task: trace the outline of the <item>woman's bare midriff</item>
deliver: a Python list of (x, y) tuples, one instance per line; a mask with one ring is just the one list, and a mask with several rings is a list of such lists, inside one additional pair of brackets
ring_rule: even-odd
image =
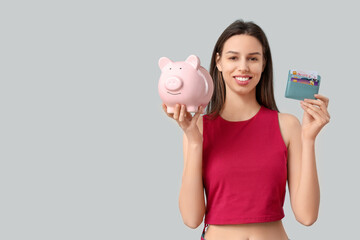
[(209, 225), (205, 233), (205, 240), (288, 240), (288, 237), (286, 233), (281, 220), (280, 221), (261, 223), (242, 224), (230, 225)]

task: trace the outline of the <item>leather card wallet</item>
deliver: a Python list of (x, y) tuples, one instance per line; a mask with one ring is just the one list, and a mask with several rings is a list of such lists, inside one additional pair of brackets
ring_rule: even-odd
[(304, 100), (305, 98), (310, 99), (316, 99), (313, 94), (317, 94), (319, 92), (320, 82), (321, 77), (318, 75), (311, 75), (303, 74), (304, 70), (303, 72), (298, 72), (293, 70), (289, 70), (287, 84), (285, 93), (285, 97), (300, 100)]

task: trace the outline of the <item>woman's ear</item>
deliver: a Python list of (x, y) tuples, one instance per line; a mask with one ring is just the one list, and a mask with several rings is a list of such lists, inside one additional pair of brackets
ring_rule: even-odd
[(220, 62), (220, 57), (219, 53), (216, 53), (216, 65), (218, 69), (218, 71), (222, 72), (222, 68)]

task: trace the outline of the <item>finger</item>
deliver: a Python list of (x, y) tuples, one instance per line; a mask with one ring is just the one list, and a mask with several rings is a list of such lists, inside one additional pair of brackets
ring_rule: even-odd
[(304, 102), (310, 103), (318, 106), (321, 107), (321, 105), (325, 106), (324, 102), (320, 99), (304, 99)]
[(179, 118), (180, 113), (179, 115), (180, 112), (180, 104), (176, 104), (174, 109), (174, 113), (173, 118), (176, 120), (180, 119)]
[(322, 124), (326, 124), (330, 120), (328, 116), (318, 108), (308, 103), (302, 103), (303, 109), (307, 111), (313, 118)]
[(184, 121), (186, 115), (185, 106), (186, 105), (181, 105), (180, 113), (179, 120), (180, 122)]
[(329, 102), (329, 98), (326, 97), (322, 95), (318, 94), (314, 94), (315, 98), (321, 99), (325, 104), (327, 108)]
[(329, 117), (325, 116), (321, 116), (314, 110), (310, 107), (303, 106), (303, 109), (314, 118), (316, 122), (317, 122), (322, 126), (323, 126), (328, 123), (329, 123), (330, 119)]
[(186, 107), (185, 110), (185, 114), (184, 115), (185, 119), (189, 120), (190, 121), (191, 121), (193, 117), (191, 113), (187, 112)]
[(185, 118), (191, 120), (192, 119), (192, 115), (189, 111), (188, 113), (188, 109), (186, 105), (185, 104), (184, 109)]
[(322, 110), (327, 117), (331, 117), (330, 116), (327, 110), (327, 107), (324, 101), (320, 99), (315, 100), (313, 99), (304, 99), (304, 102), (316, 105), (317, 106)]
[(167, 114), (167, 107), (163, 102), (162, 104), (162, 108)]
[(317, 121), (319, 121), (321, 117), (320, 116), (316, 111), (309, 106), (305, 104), (303, 104), (301, 105), (304, 110), (305, 111), (309, 114)]
[(201, 105), (200, 107), (199, 105), (198, 110), (194, 116), (193, 118), (195, 123), (199, 120), (198, 119), (200, 116), (202, 112), (203, 107)]
[(325, 113), (318, 107), (306, 102), (302, 102), (302, 104), (311, 109), (321, 116), (325, 116)]

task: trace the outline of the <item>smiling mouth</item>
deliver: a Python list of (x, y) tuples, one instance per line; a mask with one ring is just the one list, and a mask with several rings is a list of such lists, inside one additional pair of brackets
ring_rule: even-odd
[(235, 76), (234, 78), (239, 81), (242, 82), (244, 82), (252, 79), (253, 78), (248, 76), (246, 77), (241, 77)]
[(172, 95), (178, 95), (182, 93), (174, 93), (176, 94), (168, 92), (166, 92)]

